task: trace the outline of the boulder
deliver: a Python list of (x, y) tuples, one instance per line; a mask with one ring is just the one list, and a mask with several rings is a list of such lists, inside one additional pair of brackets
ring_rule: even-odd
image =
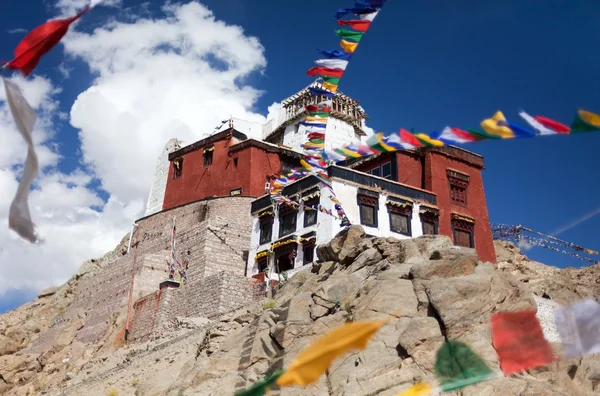
[(41, 299), (42, 298), (48, 297), (53, 295), (57, 293), (58, 289), (57, 287), (50, 287), (48, 288), (43, 290), (39, 292), (37, 297)]

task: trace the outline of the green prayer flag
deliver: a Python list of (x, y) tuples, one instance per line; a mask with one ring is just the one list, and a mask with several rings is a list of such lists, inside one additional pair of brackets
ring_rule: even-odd
[(283, 371), (277, 371), (266, 378), (262, 380), (257, 382), (248, 388), (244, 390), (236, 392), (234, 396), (260, 396), (265, 395), (268, 388), (273, 385), (276, 381), (283, 373)]
[(330, 112), (311, 112), (307, 115), (314, 117), (320, 117), (324, 118), (329, 117)]
[(600, 128), (586, 122), (581, 118), (579, 114), (576, 114), (575, 118), (571, 125), (571, 133), (578, 133), (585, 132), (600, 131)]
[(335, 85), (339, 85), (340, 80), (341, 79), (337, 77), (323, 76), (321, 77), (324, 82), (327, 83)]
[(364, 34), (364, 32), (358, 32), (344, 29), (340, 29), (335, 31), (337, 35), (343, 39), (350, 40), (351, 40), (357, 43), (360, 42), (360, 41)]
[(491, 139), (498, 140), (503, 138), (499, 135), (490, 134), (486, 132), (479, 130), (477, 130), (473, 128), (467, 127), (466, 130), (478, 139), (482, 140), (485, 139)]
[(494, 375), (491, 370), (480, 357), (471, 350), (466, 344), (456, 341), (447, 341), (438, 351), (435, 366), (435, 372), (441, 384), (442, 391), (449, 391), (460, 388), (486, 379)]

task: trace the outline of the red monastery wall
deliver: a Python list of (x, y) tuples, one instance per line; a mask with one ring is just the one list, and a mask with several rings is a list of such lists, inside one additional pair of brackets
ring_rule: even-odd
[[(459, 159), (447, 155), (438, 151), (428, 151), (425, 155), (425, 189), (437, 193), (438, 205), (440, 210), (439, 227), (439, 233), (453, 238), (452, 222), (451, 218), (453, 213), (475, 219), (474, 234), (474, 246), (481, 260), (496, 263), (496, 259), (489, 219), (481, 169), (484, 161), (480, 159), (480, 168)], [(451, 199), (447, 170), (454, 170), (469, 176), (469, 184), (467, 190), (467, 204), (463, 206), (453, 203)]]
[[(163, 206), (163, 210), (167, 209), (209, 197), (219, 197), (230, 196), (233, 192), (237, 195), (252, 197), (258, 197), (263, 195), (265, 191), (265, 183), (269, 177), (277, 175), (282, 170), (282, 162), (278, 153), (259, 148), (246, 142), (232, 146), (235, 141), (231, 138), (208, 143), (182, 155), (183, 160), (181, 176), (175, 179), (172, 161), (169, 171)], [(204, 150), (213, 148), (211, 165), (205, 163)]]

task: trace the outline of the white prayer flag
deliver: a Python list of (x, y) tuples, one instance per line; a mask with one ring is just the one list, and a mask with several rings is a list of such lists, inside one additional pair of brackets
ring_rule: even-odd
[(558, 331), (562, 339), (563, 353), (565, 358), (568, 359), (598, 353), (600, 353), (600, 304), (592, 298), (579, 301), (571, 305), (559, 308), (555, 312), (555, 320)]
[(3, 78), (6, 93), (7, 101), (17, 128), (26, 142), (28, 147), (28, 151), (23, 173), (15, 196), (11, 204), (9, 212), (9, 228), (13, 230), (23, 238), (33, 243), (38, 241), (31, 218), (28, 205), (28, 197), (30, 187), (38, 171), (38, 159), (36, 155), (32, 138), (32, 132), (36, 119), (36, 115), (34, 111), (23, 96), (19, 87)]
[(375, 18), (377, 15), (379, 11), (376, 11), (376, 12), (365, 14), (363, 14), (359, 15), (360, 19), (363, 20), (370, 21), (372, 22)]
[(541, 135), (553, 135), (557, 134), (557, 132), (551, 129), (546, 127), (538, 121), (533, 117), (523, 111), (522, 110), (519, 114), (519, 115), (528, 122), (530, 126), (534, 128), (536, 130), (536, 134)]
[(316, 60), (315, 63), (318, 67), (321, 67), (333, 69), (345, 70), (348, 64), (348, 60), (334, 59), (319, 59), (321, 60)]

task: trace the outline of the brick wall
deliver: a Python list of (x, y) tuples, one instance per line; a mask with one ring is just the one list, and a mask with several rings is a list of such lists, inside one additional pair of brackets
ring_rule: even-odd
[(130, 332), (128, 339), (134, 341), (144, 340), (151, 334), (155, 324), (162, 294), (162, 290), (157, 290), (157, 291), (136, 301), (134, 307), (135, 312)]

